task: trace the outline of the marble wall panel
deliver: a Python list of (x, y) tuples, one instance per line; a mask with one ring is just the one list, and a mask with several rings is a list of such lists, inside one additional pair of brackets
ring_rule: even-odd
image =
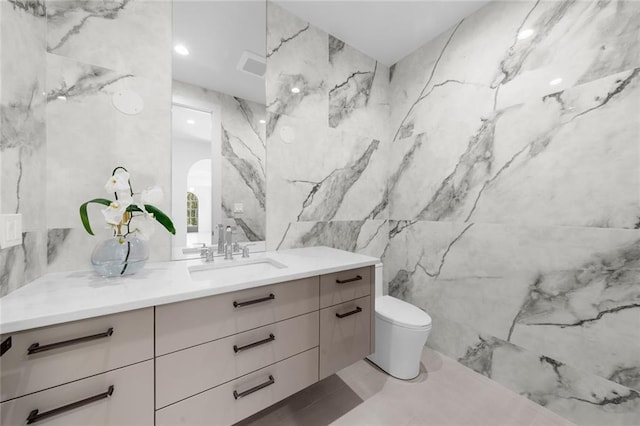
[[(110, 234), (101, 226), (102, 218), (98, 207), (89, 207), (96, 239), (83, 232), (77, 212), (78, 206), (91, 198), (111, 196), (103, 192), (104, 181), (118, 165), (129, 169), (135, 192), (158, 184), (165, 192), (165, 200), (157, 205), (166, 212), (170, 211), (171, 115), (171, 3), (134, 0), (110, 2), (51, 1), (47, 3), (46, 57), (47, 61), (47, 159), (46, 166), (47, 188), (48, 264), (51, 271), (85, 268), (89, 266), (90, 248)], [(113, 107), (113, 94), (123, 90), (134, 91), (145, 102), (142, 111), (136, 115), (126, 115)], [(170, 237), (159, 225), (150, 240), (151, 260), (169, 259)]]
[(0, 62), (0, 214), (22, 214), (23, 239), (20, 245), (0, 250), (0, 295), (7, 294), (42, 274), (46, 261), (45, 252), (42, 248), (46, 229), (46, 221), (43, 215), (45, 208), (45, 182), (44, 165), (46, 161), (45, 98), (45, 55), (46, 7), (43, 1), (8, 0), (0, 3), (0, 39), (2, 55)]
[[(510, 223), (633, 228), (638, 221), (640, 177), (638, 173), (628, 173), (638, 167), (640, 127), (640, 68), (635, 68), (501, 110), (484, 118), (482, 109), (458, 109), (455, 105), (458, 96), (474, 99), (472, 94), (462, 89), (443, 92), (443, 98), (423, 103), (415, 109), (425, 124), (413, 127), (427, 135), (409, 164), (404, 164), (401, 176), (390, 192), (393, 219), (476, 221), (488, 223)], [(392, 156), (397, 163), (411, 142), (409, 137), (395, 142)], [(471, 102), (477, 106), (483, 102)]]
[(433, 316), (434, 327), (429, 338), (429, 345), (437, 350), (447, 354), (473, 370), (488, 377), (568, 419), (580, 425), (636, 425), (640, 420), (640, 395), (637, 391), (573, 367), (543, 354), (536, 350), (526, 350), (516, 345), (478, 331), (471, 326), (448, 319)]
[(110, 69), (125, 74), (132, 74), (165, 82), (171, 74), (171, 54), (169, 50), (172, 37), (172, 3), (167, 1), (131, 0), (95, 1), (51, 0), (47, 2), (47, 52), (54, 54), (75, 59), (83, 63)]
[[(328, 119), (329, 103), (328, 91), (329, 49), (329, 35), (286, 11), (273, 3), (267, 2), (267, 69), (265, 74), (267, 111), (276, 115), (271, 123), (275, 125), (279, 116), (286, 115), (310, 120), (314, 119), (321, 123), (326, 123)], [(296, 88), (296, 92), (291, 91)]]
[[(162, 187), (166, 197), (157, 207), (169, 212), (170, 199), (170, 90), (149, 79), (87, 64), (57, 55), (48, 54), (47, 97), (47, 204), (49, 208), (47, 220), (49, 229), (72, 228), (82, 229), (77, 209), (80, 204), (93, 198), (113, 196), (104, 192), (105, 179), (109, 177), (115, 167), (122, 166), (129, 170), (134, 191), (139, 191), (156, 184)], [(126, 115), (113, 107), (112, 96), (120, 90), (132, 90), (144, 100), (144, 107), (140, 115)], [(169, 235), (159, 227), (150, 242), (152, 260), (167, 259)], [(103, 219), (98, 207), (90, 209), (93, 226), (100, 231)], [(85, 244), (77, 246), (78, 268), (88, 266), (86, 251), (80, 248)], [(100, 241), (86, 234), (86, 239)], [(74, 246), (66, 246), (65, 250), (74, 250)]]
[[(332, 35), (319, 30), (272, 3), (268, 3), (267, 14), (267, 126), (267, 247), (273, 249), (322, 244), (367, 253), (369, 228), (386, 222), (388, 211), (387, 175), (389, 150), (387, 119), (389, 113), (388, 94), (389, 68), (353, 48)], [(301, 89), (300, 93), (291, 93), (293, 86)], [(370, 251), (382, 253), (384, 247)], [(378, 245), (379, 231), (374, 239)], [(362, 235), (361, 228), (368, 230)]]
[[(640, 350), (639, 256), (640, 174), (640, 3), (631, 1), (587, 2), (557, 1), (496, 2), (492, 2), (391, 67), (390, 100), (391, 144), (388, 168), (389, 214), (389, 243), (384, 252), (385, 276), (390, 294), (409, 301), (426, 310), (435, 319), (428, 345), (579, 424), (637, 424), (640, 400), (638, 354)], [(529, 28), (533, 34), (528, 38), (517, 36)]]

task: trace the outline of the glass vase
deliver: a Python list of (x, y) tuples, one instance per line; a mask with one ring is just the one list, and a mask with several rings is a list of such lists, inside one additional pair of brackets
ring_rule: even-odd
[(149, 251), (147, 242), (138, 238), (134, 235), (129, 235), (125, 237), (118, 236), (108, 239), (98, 244), (94, 249), (91, 257), (91, 261), (94, 269), (99, 275), (106, 277), (112, 277), (130, 275), (137, 273), (143, 268), (149, 256)]

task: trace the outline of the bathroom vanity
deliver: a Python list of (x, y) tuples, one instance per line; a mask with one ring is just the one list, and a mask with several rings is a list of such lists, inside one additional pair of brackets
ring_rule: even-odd
[(37, 423), (63, 425), (160, 425), (233, 424), (373, 353), (374, 258), (322, 247), (261, 254), (248, 261), (237, 260), (204, 265), (198, 261), (150, 264), (139, 276), (109, 280), (84, 272), (48, 275), (1, 299), (0, 416), (2, 426)]

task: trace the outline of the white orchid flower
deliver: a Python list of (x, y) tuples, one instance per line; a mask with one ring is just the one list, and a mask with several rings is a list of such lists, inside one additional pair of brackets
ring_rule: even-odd
[(130, 204), (130, 202), (122, 200), (118, 200), (112, 202), (108, 207), (102, 210), (102, 212), (107, 223), (107, 224), (115, 226), (122, 224), (123, 215)]
[(145, 213), (144, 215), (140, 215), (135, 217), (132, 221), (131, 225), (132, 231), (136, 233), (140, 239), (144, 240), (148, 240), (155, 231), (155, 221), (153, 215)]
[(116, 192), (116, 193), (130, 191), (129, 180), (130, 174), (122, 169), (118, 169), (109, 179), (105, 186), (106, 191), (111, 193)]
[(162, 189), (158, 186), (153, 186), (142, 191), (141, 196), (141, 200), (142, 204), (155, 204), (161, 202), (163, 198), (163, 193)]

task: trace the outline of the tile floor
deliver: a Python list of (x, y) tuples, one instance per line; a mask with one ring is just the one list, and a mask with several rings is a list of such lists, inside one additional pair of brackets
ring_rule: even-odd
[(368, 361), (361, 361), (323, 380), (271, 407), (237, 424), (236, 426), (323, 426), (327, 425), (344, 426), (367, 426), (378, 425), (401, 426), (407, 425), (470, 426), (490, 425), (519, 426), (565, 426), (573, 424), (561, 417), (429, 348), (425, 348), (422, 358), (422, 373), (413, 381), (402, 381), (389, 376)]

